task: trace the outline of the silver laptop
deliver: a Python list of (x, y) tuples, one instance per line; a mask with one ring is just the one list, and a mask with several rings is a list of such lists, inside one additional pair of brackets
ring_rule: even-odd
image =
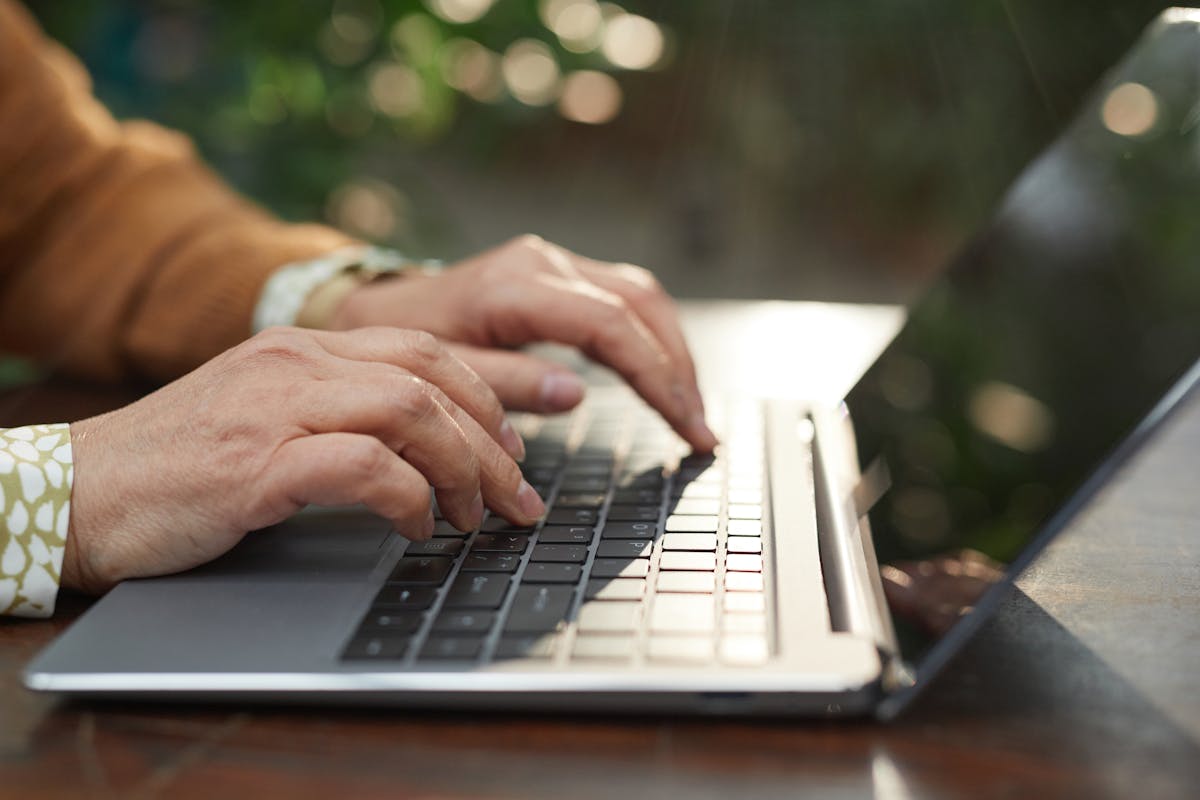
[[(310, 509), (285, 524), (252, 534), (227, 557), (190, 573), (118, 585), (28, 666), (24, 681), (33, 689), (83, 696), (642, 713), (895, 716), (990, 615), (1015, 577), (1195, 387), (1200, 349), (1200, 70), (1200, 11), (1166, 13), (1083, 107), (1073, 124), (1017, 181), (989, 226), (972, 242), (840, 404), (786, 396), (761, 397), (722, 383), (715, 352), (698, 351), (701, 372), (720, 389), (709, 400), (724, 443), (715, 458), (689, 455), (670, 431), (626, 390), (606, 382), (569, 418), (517, 418), (529, 442), (524, 472), (547, 500), (548, 515), (534, 528), (517, 529), (496, 518), (465, 535), (441, 521), (432, 541), (411, 544), (360, 509)], [(787, 370), (789, 341), (763, 341), (779, 370)]]

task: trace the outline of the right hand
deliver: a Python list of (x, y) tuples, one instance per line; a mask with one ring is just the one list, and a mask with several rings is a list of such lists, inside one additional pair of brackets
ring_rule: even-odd
[(523, 443), (505, 419), (500, 403), (485, 383), (427, 333), (389, 328), (371, 328), (344, 333), (278, 328), (266, 331), (220, 355), (193, 372), (125, 408), (73, 424), (74, 477), (71, 516), (62, 573), (62, 585), (91, 592), (103, 591), (123, 579), (177, 572), (207, 562), (232, 548), (247, 532), (282, 521), (307, 504), (340, 505), (363, 503), (410, 539), (428, 538), (433, 531), (430, 486), (446, 519), (463, 531), (479, 526), (485, 505), (516, 524), (531, 524), (545, 508), (513, 460), (523, 454)]

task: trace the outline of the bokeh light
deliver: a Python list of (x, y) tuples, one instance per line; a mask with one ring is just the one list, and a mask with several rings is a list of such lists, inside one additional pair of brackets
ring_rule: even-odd
[(556, 35), (564, 49), (577, 53), (591, 52), (600, 46), (603, 27), (603, 18), (599, 5), (593, 0), (547, 0), (540, 8), (542, 20), (546, 27)]
[(331, 222), (351, 234), (382, 241), (386, 241), (405, 232), (408, 226), (408, 201), (393, 185), (380, 180), (361, 178), (343, 183), (331, 193), (327, 204), (326, 215)]
[(1107, 96), (1101, 108), (1102, 121), (1109, 130), (1120, 135), (1133, 137), (1143, 135), (1152, 128), (1157, 120), (1159, 111), (1157, 98), (1151, 90), (1142, 84), (1129, 82), (1115, 87)]
[(442, 37), (436, 22), (426, 14), (414, 13), (406, 16), (397, 21), (391, 31), (391, 43), (393, 51), (399, 60), (413, 64), (426, 64), (433, 63), (438, 55)]
[(433, 13), (447, 22), (459, 24), (464, 24), (476, 21), (483, 17), (492, 7), (494, 0), (426, 0), (426, 4)]
[(502, 60), (502, 71), (505, 83), (513, 97), (525, 104), (533, 106), (547, 105), (557, 97), (560, 86), (560, 74), (558, 65), (549, 46), (536, 39), (521, 39), (511, 45), (506, 51)]
[(1044, 449), (1053, 440), (1055, 425), (1054, 417), (1048, 406), (1018, 387), (1005, 383), (993, 381), (978, 386), (971, 394), (968, 407), (968, 417), (975, 428), (996, 441), (1015, 450), (1030, 453)]
[(408, 117), (420, 112), (424, 103), (424, 89), (419, 75), (410, 67), (394, 62), (384, 62), (373, 67), (368, 82), (368, 91), (372, 106), (381, 113), (391, 117)]
[(503, 83), (500, 73), (500, 56), (471, 39), (457, 38), (446, 43), (441, 54), (441, 67), (443, 78), (448, 85), (481, 102), (493, 102), (503, 95)]
[(659, 62), (664, 50), (664, 35), (658, 25), (648, 18), (638, 15), (621, 13), (612, 17), (605, 24), (601, 49), (604, 56), (615, 66), (631, 70), (643, 70), (652, 68)]
[(382, 9), (376, 0), (336, 0), (329, 18), (320, 30), (317, 40), (318, 48), (329, 62), (339, 66), (351, 66), (364, 60), (372, 51), (383, 21)]
[(622, 92), (616, 80), (606, 73), (589, 70), (571, 72), (563, 83), (563, 89), (559, 101), (559, 111), (564, 118), (578, 122), (596, 125), (608, 122), (618, 114), (622, 101)]

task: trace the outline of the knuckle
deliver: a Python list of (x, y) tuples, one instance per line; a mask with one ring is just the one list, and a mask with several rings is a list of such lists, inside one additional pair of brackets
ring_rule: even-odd
[(640, 296), (657, 299), (666, 295), (665, 290), (658, 278), (649, 270), (641, 266), (630, 264), (619, 264), (616, 268), (620, 276), (624, 278), (632, 285), (632, 289)]
[(435, 411), (438, 404), (432, 385), (416, 376), (401, 375), (394, 377), (392, 390), (387, 395), (395, 411), (412, 422), (419, 423)]
[(442, 359), (446, 352), (443, 346), (434, 335), (426, 331), (414, 330), (409, 330), (401, 333), (401, 339), (405, 349), (410, 357), (416, 362), (423, 365), (430, 365)]
[(241, 359), (258, 365), (275, 362), (290, 363), (309, 363), (313, 358), (313, 343), (311, 335), (301, 329), (284, 327), (271, 327), (252, 337), (236, 347), (235, 351)]
[(394, 456), (382, 442), (364, 437), (351, 440), (344, 445), (344, 451), (341, 455), (343, 468), (347, 473), (364, 480), (383, 474), (388, 465), (388, 460)]
[(525, 233), (510, 240), (509, 245), (515, 249), (535, 251), (540, 249), (545, 246), (546, 242), (541, 236), (531, 233)]

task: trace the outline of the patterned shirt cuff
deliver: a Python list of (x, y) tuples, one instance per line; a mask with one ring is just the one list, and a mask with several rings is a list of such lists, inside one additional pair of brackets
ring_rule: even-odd
[(435, 268), (441, 264), (435, 261), (415, 262), (392, 250), (370, 246), (353, 246), (336, 250), (321, 258), (285, 265), (271, 275), (264, 287), (253, 316), (252, 334), (276, 325), (294, 325), (309, 296), (320, 286), (347, 270), (360, 269), (379, 274), (403, 271), (412, 267)]
[(72, 453), (69, 423), (0, 429), (0, 592), (0, 614), (30, 617), (47, 617), (52, 615), (61, 578), (61, 569), (70, 517), (70, 501), (73, 478)]

